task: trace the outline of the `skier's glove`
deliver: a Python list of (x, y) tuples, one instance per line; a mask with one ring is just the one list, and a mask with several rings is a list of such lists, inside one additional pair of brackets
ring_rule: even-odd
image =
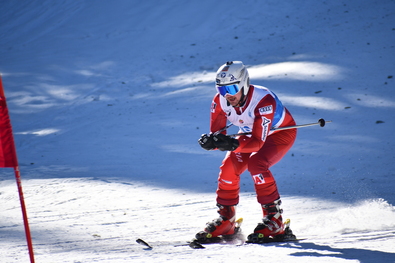
[(200, 140), (199, 138), (198, 142), (203, 149), (208, 150), (212, 150), (216, 148), (216, 146), (214, 144), (213, 135), (211, 134), (202, 134)]
[(239, 145), (239, 141), (236, 139), (223, 134), (218, 134), (213, 136), (213, 139), (215, 147), (219, 149), (221, 151), (234, 151)]

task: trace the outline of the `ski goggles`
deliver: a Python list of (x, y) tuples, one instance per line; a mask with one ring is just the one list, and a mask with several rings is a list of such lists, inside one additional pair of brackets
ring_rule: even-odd
[(218, 92), (219, 93), (223, 96), (227, 95), (225, 94), (234, 95), (240, 91), (239, 85), (237, 83), (235, 84), (234, 84), (222, 86), (217, 85), (216, 87)]

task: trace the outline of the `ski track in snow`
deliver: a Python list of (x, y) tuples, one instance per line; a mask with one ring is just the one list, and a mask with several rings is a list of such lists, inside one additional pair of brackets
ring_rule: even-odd
[[(394, 1), (276, 1), (230, 0), (225, 3), (207, 0), (175, 1), (50, 1), (34, 0), (27, 2), (4, 0), (0, 6), (0, 70), (13, 126), (36, 262), (217, 262), (395, 262), (395, 197), (393, 193), (395, 164), (393, 135), (395, 102)], [(241, 60), (248, 65), (252, 83), (265, 86), (273, 90), (290, 110), (298, 124), (315, 122), (319, 117), (334, 121), (326, 126), (300, 129), (296, 143), (285, 158), (272, 169), (282, 195), (284, 218), (291, 218), (291, 229), (301, 241), (297, 243), (232, 245), (214, 244), (195, 250), (183, 245), (217, 215), (215, 203), (216, 177), (224, 152), (205, 152), (195, 143), (200, 135), (208, 131), (210, 102), (214, 94), (213, 84), (217, 68), (227, 60)], [(29, 262), (17, 189), (11, 169), (0, 169), (0, 263)], [(243, 217), (242, 233), (247, 236), (261, 219), (261, 208), (255, 199), (253, 182), (246, 172), (241, 177), (241, 197), (236, 216)], [(154, 247), (149, 249), (135, 242), (140, 237)]]

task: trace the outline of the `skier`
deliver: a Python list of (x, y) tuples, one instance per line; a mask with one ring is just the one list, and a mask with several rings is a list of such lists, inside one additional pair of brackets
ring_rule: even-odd
[[(216, 74), (216, 87), (217, 93), (214, 97), (211, 105), (210, 126), (210, 133), (202, 135), (198, 142), (204, 150), (213, 150), (228, 151), (220, 167), (216, 200), (220, 217), (206, 224), (205, 229), (197, 234), (196, 238), (201, 239), (235, 234), (236, 220), (236, 206), (239, 202), (240, 176), (247, 168), (253, 179), (258, 202), (261, 206), (263, 211), (263, 222), (258, 224), (250, 238), (258, 235), (265, 237), (275, 237), (284, 233), (280, 195), (274, 178), (269, 168), (278, 162), (292, 146), (296, 138), (296, 129), (277, 131), (270, 130), (274, 128), (296, 125), (290, 112), (283, 105), (277, 96), (267, 88), (256, 85), (250, 85), (248, 70), (241, 61), (232, 61), (226, 63), (219, 68)], [(241, 135), (234, 138), (226, 135), (226, 127), (227, 121), (239, 127), (239, 133), (251, 133), (247, 135)]]

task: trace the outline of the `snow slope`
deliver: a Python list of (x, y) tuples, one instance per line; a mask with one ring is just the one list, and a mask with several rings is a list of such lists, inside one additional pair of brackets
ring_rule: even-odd
[[(272, 262), (395, 262), (394, 162), (395, 62), (395, 2), (390, 0), (372, 1), (209, 1), (157, 1), (65, 1), (33, 0), (28, 2), (5, 0), (0, 7), (0, 67), (14, 131), (36, 258), (36, 262), (156, 262), (173, 261), (252, 262), (258, 260)], [(292, 219), (292, 229), (297, 236), (306, 239), (298, 243), (238, 246), (213, 245), (204, 250), (193, 250), (188, 247), (174, 245), (190, 239), (210, 220), (216, 218), (215, 193), (218, 169), (224, 153), (203, 151), (196, 142), (201, 134), (208, 132), (210, 103), (214, 92), (214, 71), (227, 60), (241, 60), (249, 66), (252, 83), (269, 87), (282, 99), (299, 124), (314, 122), (321, 118), (334, 121), (323, 128), (313, 127), (300, 129), (296, 143), (287, 156), (272, 169), (282, 195), (284, 216)], [(29, 262), (19, 202), (12, 169), (0, 169), (0, 262)], [(252, 181), (246, 172), (241, 180), (242, 191), (238, 214), (244, 218), (243, 231), (248, 235), (261, 219), (261, 211), (255, 199)], [(143, 238), (155, 247), (148, 251), (135, 242), (136, 238)]]

